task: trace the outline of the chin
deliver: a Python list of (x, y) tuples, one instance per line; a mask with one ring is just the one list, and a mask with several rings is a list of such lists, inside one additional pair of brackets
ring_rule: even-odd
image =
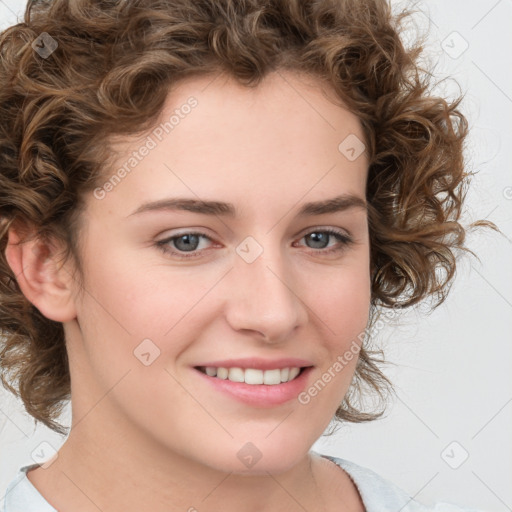
[(216, 450), (208, 454), (208, 460), (203, 459), (203, 463), (219, 471), (236, 474), (252, 476), (284, 473), (290, 470), (306, 457), (312, 445), (305, 438), (293, 440), (293, 436), (282, 436), (271, 434), (266, 438), (257, 439), (253, 441), (247, 440), (241, 441), (234, 439), (220, 452)]

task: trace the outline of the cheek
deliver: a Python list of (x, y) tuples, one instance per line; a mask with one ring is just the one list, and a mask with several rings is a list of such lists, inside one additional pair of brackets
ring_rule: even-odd
[[(172, 269), (163, 265), (146, 266), (143, 272), (136, 259), (123, 261), (122, 256), (109, 249), (112, 256), (102, 264), (95, 263), (85, 270), (86, 277), (84, 300), (78, 309), (78, 318), (84, 340), (85, 349), (96, 374), (104, 376), (103, 381), (106, 386), (129, 369), (136, 372), (143, 370), (145, 380), (150, 372), (176, 358), (187, 349), (190, 340), (197, 336), (191, 332), (202, 327), (200, 319), (206, 316), (203, 305), (212, 302), (202, 300), (218, 279), (218, 274), (208, 276), (203, 273), (199, 276), (186, 269)], [(147, 368), (141, 359), (152, 361)], [(146, 380), (151, 389), (154, 379)]]
[[(305, 421), (310, 422), (311, 426), (309, 433), (311, 443), (315, 442), (320, 434), (325, 430), (336, 413), (349, 389), (353, 379), (359, 356), (360, 348), (365, 335), (369, 312), (370, 294), (365, 288), (361, 289), (357, 284), (361, 285), (361, 281), (354, 278), (354, 286), (337, 289), (336, 293), (332, 290), (330, 300), (324, 299), (321, 310), (323, 322), (318, 322), (316, 332), (323, 326), (322, 350), (322, 363), (315, 371), (314, 377), (310, 381), (303, 392), (298, 395), (299, 410)], [(350, 283), (351, 279), (346, 279), (345, 284)]]
[(326, 333), (334, 346), (343, 347), (346, 341), (355, 337), (367, 327), (371, 298), (371, 282), (368, 267), (365, 258), (361, 258), (361, 261), (334, 269), (330, 269), (328, 274), (315, 282), (319, 283), (314, 288), (311, 284), (305, 284), (303, 289), (308, 291), (309, 300), (318, 322), (323, 325)]
[[(366, 260), (362, 260), (356, 264), (337, 269), (326, 282), (323, 292), (317, 291), (310, 299), (315, 315), (316, 332), (323, 332), (323, 362), (317, 376), (322, 382), (318, 382), (316, 386), (317, 391), (312, 390), (313, 395), (321, 389), (323, 397), (319, 401), (325, 404), (330, 403), (330, 407), (336, 407), (347, 390), (353, 377), (359, 355), (359, 350), (364, 339), (369, 318), (371, 295), (371, 282)], [(327, 387), (330, 391), (323, 392)]]
[(85, 301), (81, 308), (81, 313), (90, 316), (93, 311), (95, 319), (105, 328), (116, 330), (134, 339), (152, 335), (156, 337), (164, 336), (185, 314), (191, 303), (197, 302), (199, 293), (189, 277), (164, 269), (144, 268), (135, 261), (130, 262), (115, 258), (115, 253), (111, 252), (111, 261), (116, 261), (115, 264), (96, 264), (86, 271), (87, 276)]

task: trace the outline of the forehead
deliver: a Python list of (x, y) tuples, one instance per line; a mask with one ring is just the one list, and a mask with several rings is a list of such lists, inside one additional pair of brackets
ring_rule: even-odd
[(367, 160), (364, 153), (354, 159), (347, 158), (343, 141), (359, 142), (358, 152), (363, 144), (364, 136), (359, 119), (344, 106), (325, 82), (310, 76), (281, 71), (268, 75), (257, 87), (246, 87), (227, 76), (206, 76), (185, 80), (170, 90), (158, 120), (152, 128), (140, 138), (112, 138), (117, 159), (105, 176), (105, 182), (114, 176), (119, 169), (124, 168), (122, 180), (116, 180), (102, 203), (119, 212), (130, 212), (143, 202), (177, 196), (220, 199), (251, 208), (252, 203), (264, 204), (316, 199), (346, 193), (361, 192), (365, 187)]
[[(266, 143), (272, 149), (271, 141), (275, 142), (273, 147), (279, 147), (279, 142), (285, 140), (289, 142), (310, 140), (315, 144), (329, 133), (336, 139), (343, 134), (354, 134), (363, 139), (362, 127), (356, 115), (352, 114), (327, 82), (319, 78), (294, 71), (283, 71), (270, 72), (257, 86), (244, 86), (228, 75), (209, 76), (199, 77), (179, 83), (169, 93), (157, 125), (172, 119), (174, 113), (186, 112), (180, 118), (166, 138), (169, 143), (179, 140), (174, 135), (191, 134), (199, 140), (204, 135), (218, 144), (230, 141), (234, 147), (238, 143), (245, 143), (246, 147), (257, 147), (259, 142)], [(191, 112), (187, 107), (192, 98), (197, 103)]]

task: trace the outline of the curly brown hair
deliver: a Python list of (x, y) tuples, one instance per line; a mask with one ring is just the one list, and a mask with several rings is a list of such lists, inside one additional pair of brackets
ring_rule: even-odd
[[(29, 0), (23, 21), (0, 33), (0, 289), (1, 379), (4, 386), (23, 400), (27, 412), (53, 430), (64, 434), (65, 429), (56, 421), (70, 395), (70, 378), (63, 325), (45, 317), (23, 295), (5, 256), (9, 228), (17, 223), (34, 226), (40, 239), (65, 241), (63, 260), (74, 258), (78, 283), (83, 283), (79, 249), (83, 196), (99, 186), (109, 161), (111, 136), (145, 133), (157, 119), (171, 87), (186, 78), (225, 72), (247, 87), (256, 87), (270, 71), (295, 70), (326, 81), (362, 123), (369, 162), (367, 193), (372, 274), (370, 327), (384, 308), (404, 308), (433, 297), (433, 309), (444, 301), (456, 269), (456, 251), (460, 249), (475, 254), (464, 246), (466, 230), (459, 222), (470, 176), (466, 171), (463, 151), (468, 125), (459, 108), (462, 96), (450, 102), (432, 94), (431, 74), (418, 65), (424, 39), (407, 48), (401, 38), (403, 23), (413, 12), (393, 13), (387, 0)], [(336, 413), (338, 419), (352, 422), (373, 421), (385, 412), (364, 413), (354, 406), (366, 386), (382, 398), (393, 386), (378, 367), (380, 350), (371, 351), (368, 336), (361, 348), (352, 384)], [(498, 230), (493, 223), (478, 220), (469, 227), (486, 226)], [(51, 54), (38, 53), (37, 48), (52, 49), (57, 46)]]

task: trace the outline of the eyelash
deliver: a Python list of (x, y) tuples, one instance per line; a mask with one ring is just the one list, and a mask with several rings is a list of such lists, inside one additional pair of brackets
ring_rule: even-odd
[[(200, 232), (195, 232), (191, 231), (182, 233), (157, 242), (155, 245), (165, 254), (178, 257), (180, 259), (199, 257), (202, 251), (192, 251), (188, 253), (176, 251), (169, 248), (168, 243), (187, 235), (193, 235), (202, 237), (212, 241), (210, 237)], [(306, 237), (314, 233), (325, 233), (334, 236), (340, 242), (341, 246), (333, 247), (329, 249), (312, 249), (312, 252), (319, 252), (323, 254), (329, 254), (339, 252), (343, 250), (354, 242), (351, 237), (339, 231), (332, 229), (316, 229), (304, 234), (301, 239)]]

